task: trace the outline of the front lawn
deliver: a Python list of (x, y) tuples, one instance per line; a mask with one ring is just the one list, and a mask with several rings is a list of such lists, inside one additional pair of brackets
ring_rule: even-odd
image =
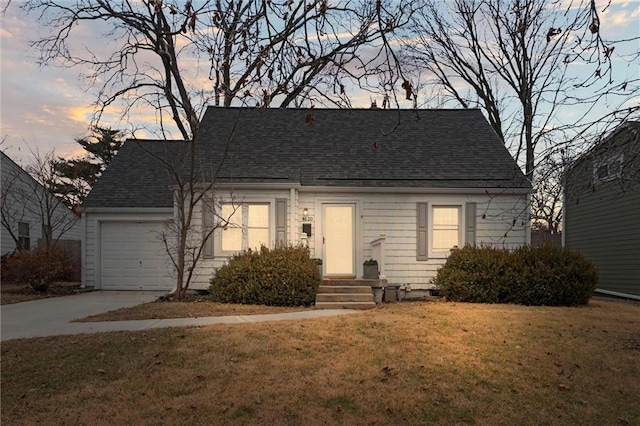
[(310, 320), (172, 329), (17, 340), (2, 343), (2, 424), (333, 424), (605, 424), (609, 425), (640, 424), (640, 362), (640, 306), (599, 300), (579, 308), (561, 308), (426, 302), (384, 305), (355, 315)]
[(227, 304), (211, 302), (207, 297), (191, 296), (185, 301), (157, 301), (107, 312), (76, 320), (78, 322), (120, 321), (127, 320), (162, 319), (221, 316), (250, 315), (292, 312), (314, 309), (312, 307), (281, 307), (258, 305)]

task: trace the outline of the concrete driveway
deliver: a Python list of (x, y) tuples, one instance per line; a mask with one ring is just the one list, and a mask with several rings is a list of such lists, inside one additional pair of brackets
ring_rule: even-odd
[(125, 307), (131, 307), (136, 305), (153, 301), (166, 292), (143, 292), (95, 291), (75, 295), (44, 299), (0, 306), (1, 318), (1, 332), (0, 336), (2, 341), (11, 339), (69, 334), (73, 334), (92, 331), (92, 323), (69, 323), (73, 320)]
[(1, 341), (13, 339), (116, 331), (133, 331), (169, 327), (192, 326), (203, 326), (215, 324), (236, 324), (273, 321), (297, 320), (358, 313), (363, 311), (344, 309), (335, 309), (313, 310), (273, 314), (188, 318), (73, 323), (69, 321), (96, 314), (153, 301), (165, 292), (138, 292), (97, 291), (80, 294), (0, 306), (1, 318)]

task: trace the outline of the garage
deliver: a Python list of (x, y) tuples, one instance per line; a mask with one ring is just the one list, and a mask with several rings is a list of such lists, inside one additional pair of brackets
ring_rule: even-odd
[(100, 222), (100, 253), (101, 289), (106, 290), (171, 290), (174, 285), (171, 272), (170, 261), (160, 237), (164, 227), (163, 222)]

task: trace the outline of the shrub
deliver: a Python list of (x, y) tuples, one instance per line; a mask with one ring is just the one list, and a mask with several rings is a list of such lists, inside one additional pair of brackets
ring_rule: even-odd
[(321, 280), (316, 261), (310, 258), (308, 247), (281, 247), (270, 249), (263, 246), (259, 251), (246, 251), (233, 256), (225, 265), (217, 269), (215, 276), (211, 279), (210, 292), (212, 300), (224, 303), (259, 304), (277, 306), (288, 306), (311, 305), (314, 301), (318, 286)]
[(438, 272), (435, 283), (439, 293), (449, 300), (482, 303), (513, 303), (529, 305), (579, 305), (587, 303), (597, 283), (598, 276), (594, 265), (578, 253), (565, 248), (546, 246), (535, 247), (527, 246), (510, 253), (506, 250), (483, 247), (468, 247), (453, 251), (446, 263)]
[(519, 304), (531, 305), (570, 306), (587, 304), (598, 282), (598, 274), (594, 265), (577, 252), (562, 247), (546, 246), (525, 246), (515, 250), (511, 256)]
[(31, 250), (20, 251), (7, 257), (2, 266), (2, 277), (3, 281), (20, 283), (28, 283), (35, 291), (42, 292), (47, 291), (50, 284), (55, 281), (72, 281), (75, 274), (75, 267), (73, 257), (61, 248), (53, 247), (48, 250), (38, 248)]
[(435, 282), (440, 294), (449, 300), (484, 303), (501, 300), (506, 297), (507, 289), (509, 285), (508, 261), (509, 254), (507, 250), (487, 247), (475, 247), (467, 246), (461, 249), (452, 251), (445, 265), (438, 272)]

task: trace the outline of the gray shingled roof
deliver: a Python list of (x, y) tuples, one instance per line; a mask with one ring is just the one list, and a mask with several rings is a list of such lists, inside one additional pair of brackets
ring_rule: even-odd
[(82, 207), (172, 207), (173, 200), (170, 187), (174, 180), (167, 171), (160, 159), (171, 159), (178, 165), (187, 149), (187, 143), (182, 141), (134, 140), (127, 140), (123, 145), (84, 201)]
[[(529, 189), (531, 185), (478, 109), (442, 110), (312, 109), (313, 122), (308, 124), (308, 109), (258, 109), (209, 107), (204, 115), (196, 142), (196, 161), (204, 179), (210, 180), (220, 165), (217, 183), (293, 183), (305, 186), (357, 187), (466, 188), (506, 188)], [(157, 161), (148, 160), (140, 149), (125, 148), (133, 143), (127, 142), (87, 199), (84, 206), (171, 206), (171, 198), (167, 188), (170, 182)], [(144, 146), (163, 147), (171, 145), (161, 141), (145, 141)], [(168, 193), (162, 196), (148, 193), (161, 190)], [(142, 181), (145, 190), (133, 191)]]

